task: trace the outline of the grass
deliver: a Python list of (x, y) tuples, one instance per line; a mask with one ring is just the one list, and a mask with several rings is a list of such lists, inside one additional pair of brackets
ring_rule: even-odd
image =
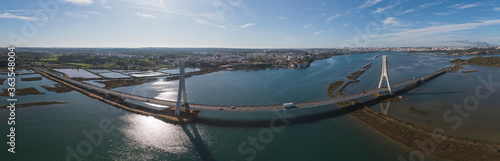
[(41, 59), (41, 61), (58, 61), (58, 57), (62, 55), (60, 54), (55, 54), (57, 55), (53, 55), (50, 57), (45, 59)]
[(91, 64), (83, 63), (66, 63), (64, 64), (77, 66), (84, 67), (91, 67), (92, 65)]

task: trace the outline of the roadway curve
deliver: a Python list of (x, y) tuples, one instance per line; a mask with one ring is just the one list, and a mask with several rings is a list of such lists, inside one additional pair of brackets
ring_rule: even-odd
[[(162, 100), (134, 95), (111, 90), (106, 89), (90, 85), (85, 83), (61, 76), (52, 72), (38, 68), (34, 68), (39, 71), (47, 74), (55, 78), (83, 88), (123, 98), (129, 99), (161, 105), (172, 107), (176, 107), (176, 102), (172, 101)], [(194, 110), (206, 110), (219, 111), (222, 106), (223, 111), (267, 111), (286, 110), (282, 105), (248, 106), (235, 106), (235, 109), (231, 109), (230, 106), (207, 105), (197, 104), (193, 104), (189, 103), (187, 108), (183, 106), (182, 108)], [(387, 92), (389, 90), (386, 88), (381, 88), (367, 91), (360, 93), (333, 98), (315, 101), (297, 103), (295, 104), (297, 108), (306, 108), (319, 106), (328, 105), (355, 99), (383, 92)], [(463, 64), (456, 64), (458, 65), (451, 66), (421, 77), (409, 80), (396, 84), (392, 85), (393, 93), (395, 89), (403, 89), (400, 87), (406, 87), (413, 84), (431, 79), (444, 73), (449, 70), (455, 69)]]

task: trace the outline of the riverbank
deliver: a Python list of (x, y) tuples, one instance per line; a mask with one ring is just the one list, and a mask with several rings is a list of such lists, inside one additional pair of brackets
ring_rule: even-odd
[(362, 70), (351, 73), (351, 75), (345, 77), (349, 80), (345, 81), (338, 81), (331, 84), (330, 85), (328, 88), (328, 95), (333, 98), (344, 95), (342, 92), (348, 85), (355, 82), (359, 82), (359, 80), (357, 78), (362, 75), (365, 71), (369, 69), (373, 63), (370, 63), (361, 68), (364, 70)]
[(45, 89), (45, 90), (54, 92), (59, 93), (63, 93), (72, 91), (74, 90), (70, 87), (66, 85), (62, 84), (55, 84), (54, 87), (50, 86), (43, 86), (41, 87)]
[[(349, 101), (338, 103), (339, 106), (351, 112), (351, 114), (361, 121), (387, 137), (397, 142), (425, 153), (423, 157), (427, 158), (436, 156), (442, 158), (454, 160), (500, 160), (500, 144), (487, 142), (463, 137), (457, 137), (445, 134), (444, 131), (436, 131), (420, 127), (408, 122), (403, 121), (384, 114), (368, 107), (383, 102), (397, 102), (405, 100), (397, 94), (393, 95), (372, 95), (373, 99), (361, 103), (357, 101)], [(415, 108), (410, 108), (410, 112), (422, 115), (427, 115), (428, 113)], [(410, 90), (419, 85), (419, 83), (401, 90), (403, 91)], [(450, 69), (446, 72), (452, 72), (457, 70), (461, 67), (460, 65)], [(351, 75), (353, 75), (360, 72), (356, 72)], [(408, 156), (407, 154), (401, 155), (404, 156)]]
[(407, 122), (402, 121), (380, 113), (366, 106), (364, 106), (359, 110), (352, 112), (355, 117), (386, 136), (394, 140), (412, 148), (433, 155), (447, 159), (456, 160), (500, 160), (500, 144), (490, 143), (472, 139), (461, 137), (456, 137), (447, 135), (442, 131), (435, 131), (417, 126)]
[[(16, 108), (25, 107), (35, 106), (44, 105), (60, 104), (65, 104), (69, 102), (30, 102), (32, 103), (16, 104)], [(7, 108), (7, 105), (3, 105), (5, 106), (0, 106), (0, 110), (2, 108)]]
[[(437, 157), (454, 160), (500, 160), (500, 144), (487, 142), (463, 137), (457, 137), (445, 134), (443, 130), (433, 130), (420, 127), (411, 123), (394, 118), (372, 109), (368, 107), (383, 102), (394, 102), (403, 98), (399, 97), (386, 95), (378, 95), (380, 96), (375, 96), (373, 100), (361, 103), (357, 101), (349, 101), (338, 104), (343, 108), (352, 109), (351, 114), (361, 121), (387, 137), (406, 146), (420, 151), (426, 153), (424, 157)], [(410, 111), (422, 115), (426, 115), (427, 113), (414, 108)], [(407, 156), (406, 154), (401, 156)]]
[[(28, 88), (17, 89), (16, 88), (15, 95), (20, 96), (34, 95), (38, 95), (45, 94), (45, 93), (40, 92), (35, 88), (32, 87)], [(9, 93), (7, 89), (4, 89), (3, 93), (0, 93), (0, 96), (9, 96)]]
[(132, 86), (139, 85), (157, 80), (157, 78), (127, 78), (129, 79), (125, 79), (113, 80), (115, 79), (101, 81), (97, 81), (95, 82), (103, 84), (106, 86), (102, 87), (106, 89), (111, 89), (121, 87)]
[(42, 80), (42, 77), (32, 77), (28, 78), (21, 78), (21, 81), (37, 81)]
[(479, 56), (475, 56), (477, 57), (473, 57), (466, 60), (461, 59), (457, 59), (449, 61), (451, 63), (464, 63), (472, 65), (492, 66), (499, 67), (500, 67), (500, 57), (496, 56), (487, 57)]
[(106, 97), (106, 95), (88, 90), (86, 90), (66, 82), (55, 78), (43, 72), (33, 69), (39, 73), (43, 76), (47, 78), (72, 88), (77, 91), (92, 98), (99, 100), (119, 108), (124, 110), (138, 114), (155, 117), (166, 122), (177, 124), (184, 124), (195, 121), (197, 119), (197, 115), (199, 111), (182, 109), (180, 111), (180, 115), (176, 117), (174, 113), (176, 108), (169, 108), (160, 111), (156, 111), (141, 107), (137, 105), (131, 104), (126, 102), (122, 98), (111, 96)]

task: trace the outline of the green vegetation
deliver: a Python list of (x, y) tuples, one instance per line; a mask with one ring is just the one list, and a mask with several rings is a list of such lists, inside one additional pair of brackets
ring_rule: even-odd
[(50, 61), (48, 62), (53, 61), (58, 61), (58, 57), (62, 55), (63, 54), (55, 54), (57, 55), (52, 55), (48, 58), (41, 59), (41, 61), (45, 62)]
[(483, 46), (482, 48), (476, 47), (472, 47), (474, 48), (470, 48), (463, 50), (441, 50), (423, 51), (415, 51), (415, 53), (445, 53), (448, 55), (496, 55), (500, 54), (500, 49), (493, 47), (488, 47), (484, 48)]
[[(46, 94), (44, 93), (39, 92), (36, 88), (30, 87), (31, 88), (16, 89), (15, 93), (16, 93), (17, 97), (18, 96), (35, 95)], [(9, 93), (7, 89), (4, 89), (3, 93), (0, 93), (0, 96), (9, 96)]]
[(460, 59), (456, 59), (449, 62), (452, 63), (461, 63), (465, 62), (467, 64), (475, 65), (492, 66), (500, 66), (500, 57), (498, 57), (494, 56), (490, 57), (477, 56), (466, 60)]
[(455, 59), (448, 62), (451, 63), (462, 63), (466, 61), (467, 60), (459, 59)]
[(69, 65), (76, 66), (86, 68), (94, 66), (92, 64), (82, 63), (65, 63)]
[[(224, 65), (229, 65), (242, 64), (248, 68), (266, 68), (276, 66), (288, 67), (293, 66), (305, 68), (315, 60), (328, 58), (334, 55), (341, 55), (354, 53), (356, 52), (337, 49), (237, 49), (215, 48), (110, 48), (16, 48), (16, 66), (20, 67), (24, 64), (33, 65), (50, 68), (69, 68), (100, 69), (123, 70), (151, 70), (155, 71), (161, 68), (175, 68), (181, 59), (186, 59), (185, 63), (187, 67), (205, 68), (218, 68)], [(6, 58), (7, 54), (6, 50), (0, 52), (0, 67), (7, 66)]]
[(53, 86), (55, 87), (47, 86), (41, 86), (45, 89), (49, 91), (55, 92), (58, 93), (63, 93), (73, 91), (73, 88), (70, 87), (66, 85), (62, 84), (57, 84), (55, 85)]
[(479, 57), (474, 57), (467, 60), (467, 64), (479, 65), (490, 66), (500, 66), (500, 57), (485, 57), (477, 56)]

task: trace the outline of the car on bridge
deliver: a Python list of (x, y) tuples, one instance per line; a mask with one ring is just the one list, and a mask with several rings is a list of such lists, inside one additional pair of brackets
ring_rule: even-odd
[(291, 108), (295, 107), (295, 104), (294, 103), (285, 103), (284, 102), (283, 107), (289, 109), (287, 108)]

